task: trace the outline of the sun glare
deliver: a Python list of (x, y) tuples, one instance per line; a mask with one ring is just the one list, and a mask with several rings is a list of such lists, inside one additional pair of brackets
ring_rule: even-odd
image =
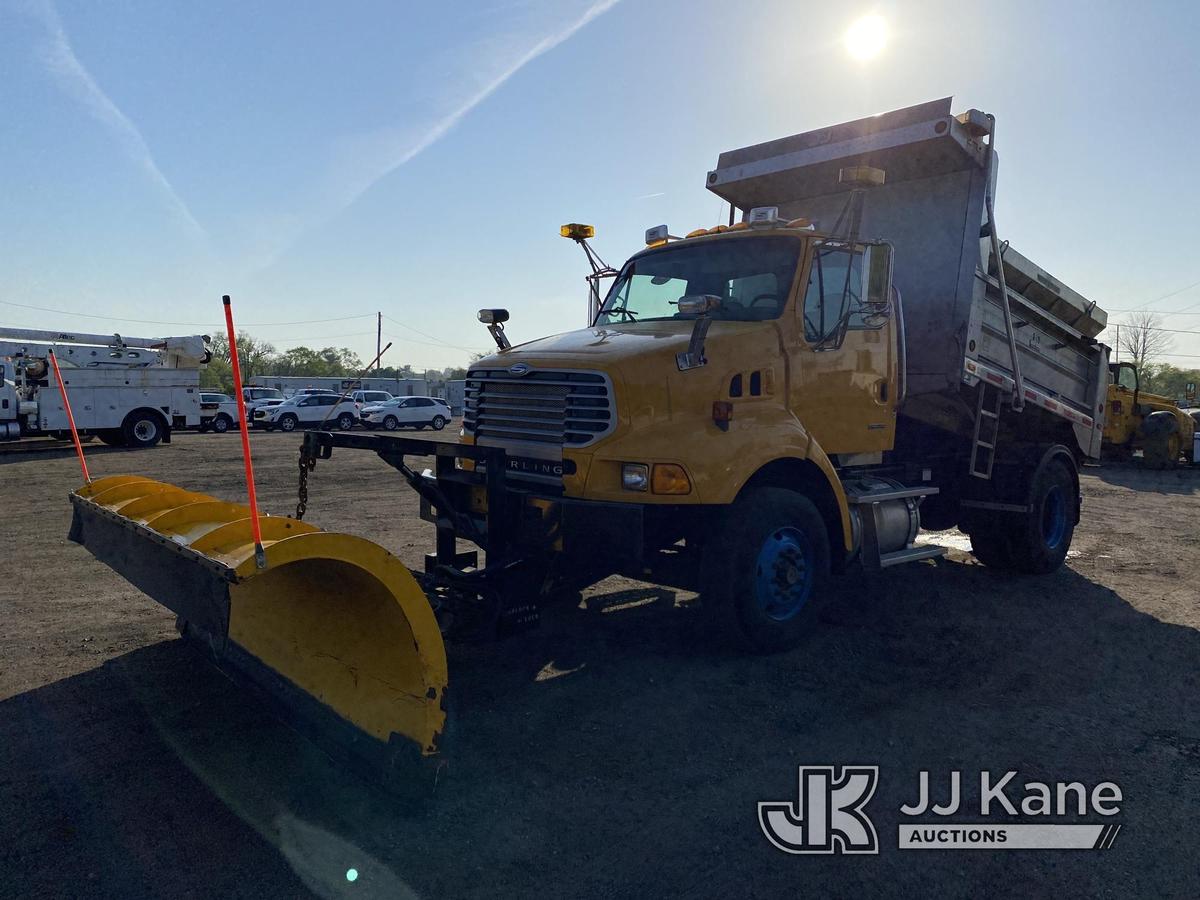
[(885, 46), (887, 39), (887, 27), (883, 18), (877, 15), (869, 15), (855, 21), (847, 31), (844, 37), (844, 43), (851, 56), (860, 60), (867, 60), (876, 56)]

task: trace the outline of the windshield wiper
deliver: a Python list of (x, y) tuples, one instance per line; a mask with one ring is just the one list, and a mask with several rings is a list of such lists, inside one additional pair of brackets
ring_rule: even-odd
[(603, 311), (603, 314), (608, 315), (615, 313), (619, 313), (623, 317), (622, 321), (631, 321), (636, 322), (637, 311), (630, 310), (625, 306), (615, 307)]

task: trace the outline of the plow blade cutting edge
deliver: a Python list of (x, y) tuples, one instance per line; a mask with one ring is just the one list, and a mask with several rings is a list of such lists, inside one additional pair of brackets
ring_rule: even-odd
[(443, 641), (432, 608), (410, 572), (388, 551), (360, 537), (325, 532), (305, 522), (281, 517), (260, 517), (267, 566), (256, 567), (249, 508), (137, 476), (113, 476), (92, 482), (72, 493), (73, 515), (70, 537), (146, 594), (178, 615), (181, 634), (205, 645), (225, 673), (260, 690), (283, 719), (337, 757), (365, 768), (373, 778), (407, 791), (414, 763), (421, 769), (435, 761), (446, 718), (447, 663)]

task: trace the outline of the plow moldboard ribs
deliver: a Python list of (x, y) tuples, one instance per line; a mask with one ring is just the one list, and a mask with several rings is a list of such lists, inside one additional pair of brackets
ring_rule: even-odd
[(72, 494), (73, 514), (70, 539), (85, 546), (94, 556), (179, 617), (181, 634), (207, 647), (222, 670), (261, 692), (281, 716), (334, 755), (359, 764), (377, 779), (407, 792), (411, 761), (435, 759), (445, 723), (446, 657), (440, 631), (426, 597), (407, 569), (385, 549), (359, 537), (325, 532), (305, 522), (278, 517), (260, 519), (267, 567), (256, 567), (248, 508), (136, 476), (116, 476), (95, 481)]

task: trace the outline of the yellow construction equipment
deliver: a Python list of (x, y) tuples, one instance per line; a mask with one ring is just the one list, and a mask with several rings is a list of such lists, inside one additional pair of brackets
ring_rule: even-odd
[(1134, 363), (1111, 363), (1103, 438), (1103, 453), (1107, 457), (1129, 460), (1138, 449), (1142, 451), (1144, 464), (1152, 468), (1171, 468), (1178, 465), (1181, 455), (1190, 463), (1194, 462), (1194, 444), (1195, 420), (1168, 398), (1141, 390), (1139, 372)]
[(267, 566), (256, 566), (249, 508), (139, 476), (114, 476), (94, 481), (71, 494), (74, 513), (70, 537), (177, 616), (180, 633), (208, 648), (223, 671), (262, 690), (282, 717), (337, 756), (363, 762), (375, 775), (407, 780), (410, 762), (435, 759), (446, 720), (447, 663), (444, 645), (434, 613), (412, 574), (388, 551), (362, 538), (326, 532), (296, 519), (266, 516), (260, 519)]

